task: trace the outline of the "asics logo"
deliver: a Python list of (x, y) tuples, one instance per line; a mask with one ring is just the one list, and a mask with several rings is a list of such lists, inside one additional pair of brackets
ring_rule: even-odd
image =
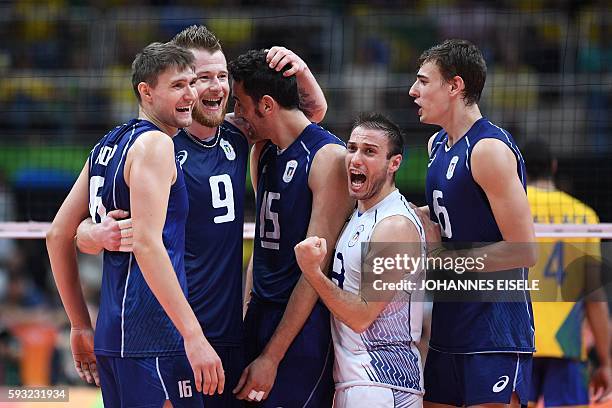
[(509, 381), (509, 377), (507, 376), (503, 376), (499, 377), (497, 382), (493, 385), (492, 390), (494, 393), (498, 393), (504, 390), (506, 387)]
[(181, 150), (176, 154), (176, 158), (178, 161), (182, 169), (183, 164), (186, 162), (188, 156), (188, 152), (185, 150)]

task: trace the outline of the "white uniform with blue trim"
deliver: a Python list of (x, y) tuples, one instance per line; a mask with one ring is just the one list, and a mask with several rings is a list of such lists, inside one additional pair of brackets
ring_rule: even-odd
[[(420, 340), (422, 326), (423, 300), (413, 301), (409, 292), (399, 292), (367, 330), (359, 334), (336, 318), (332, 317), (332, 332), (335, 354), (334, 377), (337, 392), (349, 387), (358, 386), (378, 386), (415, 394), (422, 395), (424, 391), (421, 358), (415, 343)], [(395, 190), (373, 207), (361, 214), (356, 210), (340, 236), (334, 256), (332, 279), (343, 290), (356, 294), (360, 294), (362, 255), (362, 243), (368, 244), (375, 228), (379, 222), (388, 217), (398, 215), (406, 217), (417, 227), (421, 240), (421, 255), (425, 256), (425, 238), (423, 228), (418, 217), (408, 205), (407, 201), (399, 191)]]

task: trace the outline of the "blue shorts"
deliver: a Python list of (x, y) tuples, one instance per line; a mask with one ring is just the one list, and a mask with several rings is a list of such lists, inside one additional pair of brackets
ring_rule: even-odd
[(430, 349), (427, 356), (424, 372), (425, 392), (424, 400), (429, 402), (459, 406), (468, 406), (489, 403), (499, 403), (510, 404), (513, 392), (517, 392), (521, 405), (527, 405), (532, 366), (532, 355), (523, 353), (497, 353), (459, 354), (445, 353)]
[(544, 397), (544, 405), (547, 407), (589, 405), (588, 384), (588, 376), (586, 363), (574, 360), (561, 358), (546, 358), (536, 357), (533, 361), (533, 368), (531, 385), (530, 390), (530, 401), (537, 402), (540, 397)]
[[(318, 301), (299, 334), (295, 338), (278, 367), (276, 379), (267, 399), (251, 406), (275, 408), (279, 407), (314, 408), (331, 407), (334, 393), (333, 370), (333, 348), (331, 338), (330, 319), (329, 310)], [(252, 299), (245, 317), (245, 334), (247, 361), (250, 362), (259, 356), (274, 332), (283, 315), (286, 305), (266, 303)]]
[(237, 384), (245, 367), (244, 345), (220, 345), (210, 342), (217, 353), (222, 362), (225, 375), (225, 388), (223, 394), (204, 395), (204, 404), (205, 408), (244, 408), (244, 401), (236, 399), (232, 391)]
[(185, 407), (204, 407), (202, 393), (197, 393), (192, 370), (186, 355), (176, 356), (145, 358), (125, 358), (96, 355), (97, 367), (99, 373), (104, 406), (108, 407), (143, 408), (161, 408), (168, 398), (172, 403), (174, 408)]

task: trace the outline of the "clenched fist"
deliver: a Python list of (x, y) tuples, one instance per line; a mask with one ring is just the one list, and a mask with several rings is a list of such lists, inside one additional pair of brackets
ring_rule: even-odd
[(317, 273), (321, 273), (320, 266), (327, 252), (326, 241), (324, 238), (314, 237), (309, 237), (296, 245), (294, 249), (295, 251), (297, 261), (303, 273), (307, 275), (312, 275)]

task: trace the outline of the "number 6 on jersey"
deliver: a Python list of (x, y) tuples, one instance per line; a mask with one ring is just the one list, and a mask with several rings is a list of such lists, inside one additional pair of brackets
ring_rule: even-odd
[(439, 223), (442, 228), (441, 230), (441, 234), (443, 237), (450, 238), (452, 237), (452, 231), (451, 224), (448, 213), (446, 209), (443, 205), (443, 195), (442, 191), (438, 190), (434, 190), (432, 196), (433, 194), (433, 201), (434, 211), (438, 219)]

